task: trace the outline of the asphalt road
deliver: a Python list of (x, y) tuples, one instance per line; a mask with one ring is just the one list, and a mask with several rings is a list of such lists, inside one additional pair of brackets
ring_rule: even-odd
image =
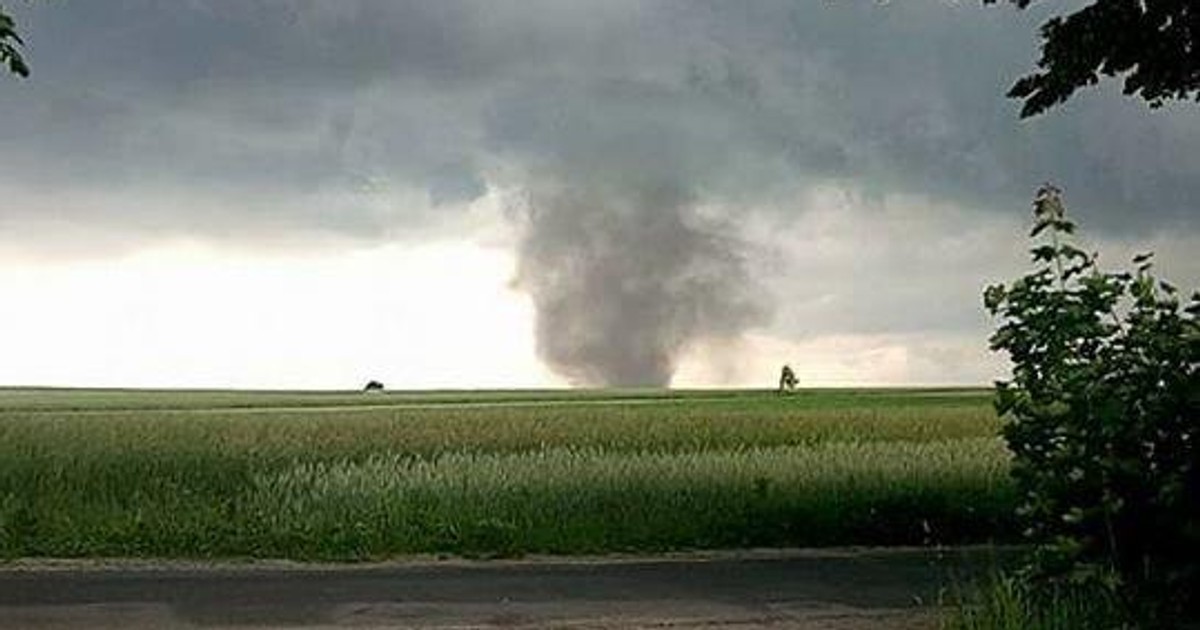
[(62, 564), (40, 562), (0, 565), (0, 628), (195, 628), (554, 627), (589, 628), (641, 627), (834, 628), (930, 628), (929, 604), (937, 601), (939, 589), (996, 566), (992, 552), (964, 551), (891, 550), (875, 551), (768, 552), (648, 559), (405, 562), (363, 566), (264, 565)]

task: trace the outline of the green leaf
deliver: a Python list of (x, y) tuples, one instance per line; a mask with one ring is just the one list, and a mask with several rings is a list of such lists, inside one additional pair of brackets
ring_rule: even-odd
[(9, 58), (9, 68), (11, 72), (21, 77), (25, 78), (30, 75), (30, 69), (19, 55), (12, 54)]
[(1032, 249), (1030, 251), (1032, 258), (1035, 262), (1047, 262), (1053, 260), (1057, 254), (1057, 250), (1055, 247), (1048, 245), (1044, 245)]
[(985, 306), (991, 313), (995, 314), (997, 310), (1003, 303), (1007, 295), (1007, 291), (1005, 286), (1000, 284), (990, 286), (985, 290), (984, 299)]

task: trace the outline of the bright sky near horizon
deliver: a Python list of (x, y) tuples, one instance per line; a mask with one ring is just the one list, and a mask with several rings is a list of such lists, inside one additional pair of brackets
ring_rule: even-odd
[[(68, 264), (10, 265), (0, 270), (0, 291), (10, 306), (0, 313), (0, 344), (7, 358), (0, 366), (0, 383), (22, 385), (142, 386), (147, 387), (355, 389), (371, 378), (406, 388), (544, 388), (570, 385), (540, 364), (534, 351), (533, 310), (528, 298), (511, 285), (512, 256), (504, 251), (466, 243), (443, 242), (417, 247), (385, 246), (316, 256), (263, 258), (219, 252), (197, 244), (177, 243), (140, 251), (120, 259)], [(684, 354), (673, 384), (681, 387), (769, 386), (779, 363), (791, 362), (808, 385), (912, 384), (909, 357), (904, 344), (882, 338), (828, 337), (796, 344), (758, 332), (733, 343), (700, 343)]]
[(1083, 243), (1111, 267), (1146, 249), (1157, 251), (1161, 274), (1186, 288), (1200, 283), (1200, 107), (1183, 103), (1152, 111), (1107, 84), (1040, 118), (1022, 123), (1003, 92), (1032, 63), (1043, 6), (1024, 12), (947, 2), (711, 3), (629, 0), (496, 2), (480, 0), (398, 3), (379, 0), (155, 3), (115, 0), (104, 2), (13, 5), (35, 74), (27, 80), (0, 76), (0, 330), (0, 385), (353, 389), (374, 378), (393, 388), (570, 386), (575, 385), (772, 386), (782, 363), (794, 365), (803, 385), (986, 384), (1004, 373), (1004, 359), (988, 352), (982, 289), (1024, 271), (1029, 200), (1040, 182), (1055, 180), (1082, 227)]
[(0, 268), (0, 291), (9, 305), (0, 316), (0, 344), (7, 358), (0, 366), (0, 382), (11, 384), (177, 387), (320, 388), (355, 389), (371, 378), (403, 387), (542, 387), (562, 384), (539, 365), (533, 351), (530, 306), (524, 296), (507, 286), (512, 257), (501, 251), (449, 241), (414, 247), (388, 245), (312, 256), (280, 255), (261, 257), (218, 251), (199, 244), (169, 243), (117, 259)]

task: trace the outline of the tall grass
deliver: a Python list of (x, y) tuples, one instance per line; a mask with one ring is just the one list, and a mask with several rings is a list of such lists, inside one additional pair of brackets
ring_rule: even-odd
[(941, 624), (943, 630), (1112, 630), (1124, 627), (1119, 608), (1110, 595), (1094, 587), (1035, 587), (1020, 578), (1009, 575), (998, 574), (987, 581), (973, 587), (952, 603)]
[(266, 463), (278, 460), (360, 458), (374, 453), (389, 452), (427, 457), (449, 452), (520, 452), (561, 447), (593, 447), (611, 451), (660, 451), (685, 452), (767, 446), (808, 445), (834, 441), (929, 441), (996, 436), (1000, 425), (989, 404), (956, 404), (843, 407), (800, 406), (770, 399), (765, 402), (688, 402), (664, 404), (555, 405), (480, 407), (446, 405), (415, 409), (343, 408), (311, 410), (234, 410), (71, 412), (0, 412), (0, 454), (35, 452), (50, 458), (78, 459), (136, 452), (163, 454), (216, 451), (230, 457), (247, 455)]
[[(920, 543), (936, 536), (948, 542), (985, 538), (1004, 522), (1009, 501), (1002, 481), (1008, 457), (992, 440), (912, 445), (845, 444), (682, 454), (614, 454), (588, 449), (560, 449), (520, 455), (451, 455), (428, 462), (383, 456), (354, 464), (308, 464), (256, 478), (254, 502), (277, 517), (269, 529), (278, 532), (321, 532), (317, 540), (356, 538), (361, 549), (397, 546), (396, 551), (478, 548), (494, 542), (507, 550), (555, 552), (848, 543)], [(374, 541), (368, 531), (407, 532), (404, 540)], [(348, 531), (346, 524), (388, 523), (387, 527)]]
[(1008, 454), (994, 434), (995, 421), (986, 405), (932, 403), (891, 407), (800, 404), (763, 396), (737, 402), (688, 401), (663, 405), (610, 404), (376, 409), (54, 412), (0, 412), (0, 556), (236, 556), (356, 559), (415, 552), (494, 553), (567, 553), (751, 546), (948, 543), (1003, 538), (1012, 533)]

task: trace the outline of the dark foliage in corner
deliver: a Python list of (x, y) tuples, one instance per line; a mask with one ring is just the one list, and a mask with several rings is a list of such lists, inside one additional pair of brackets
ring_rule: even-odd
[[(1109, 77), (1124, 76), (1124, 94), (1141, 96), (1154, 108), (1169, 100), (1200, 100), (1200, 4), (1194, 0), (1157, 0), (1150, 2), (1123, 0), (1096, 0), (1070, 15), (1054, 17), (1041, 26), (1042, 46), (1037, 72), (1019, 79), (1007, 95), (1024, 100), (1021, 117), (1034, 116), (1068, 100), (1080, 88), (1098, 83), (1100, 75)], [(1008, 0), (1023, 10), (1037, 0)], [(1001, 0), (982, 0), (987, 5)]]
[(6, 67), (12, 73), (18, 76), (27, 77), (30, 72), (29, 68), (21, 54), (21, 49), (23, 42), (16, 30), (15, 21), (0, 6), (0, 67)]
[(1058, 189), (1045, 185), (1036, 197), (1032, 272), (1009, 285), (994, 285), (985, 292), (985, 306), (1001, 322), (991, 339), (991, 348), (1009, 353), (1013, 366), (1012, 381), (997, 383), (997, 409), (1006, 416), (1004, 435), (1014, 455), (1014, 475), (1023, 498), (1020, 512), (1039, 551), (1031, 569), (1035, 579), (1104, 585), (1143, 623), (1156, 624), (1181, 613), (1195, 615), (1200, 593), (1200, 448), (1200, 292), (1184, 305), (1176, 288), (1151, 275), (1151, 254), (1134, 257), (1135, 272), (1100, 272), (1095, 257), (1069, 243), (1075, 225), (1067, 218)]

